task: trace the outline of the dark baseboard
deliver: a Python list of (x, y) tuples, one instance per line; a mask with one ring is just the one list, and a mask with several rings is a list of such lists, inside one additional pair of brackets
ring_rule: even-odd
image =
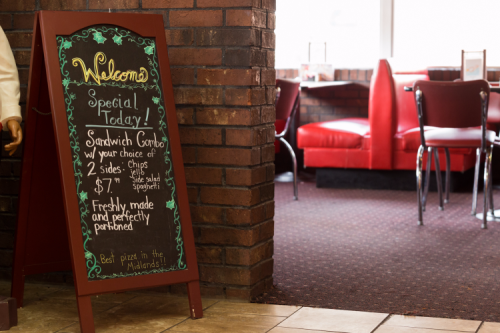
[[(318, 168), (316, 171), (316, 186), (319, 188), (360, 189), (395, 190), (412, 191), (416, 191), (416, 172), (408, 170), (378, 170), (356, 169), (346, 169)], [(450, 176), (450, 192), (461, 192), (472, 191), (474, 175), (474, 169), (470, 169), (463, 173), (459, 172), (452, 172)], [(432, 171), (430, 181), (429, 191), (437, 191), (436, 173)], [(442, 172), (443, 188), (444, 190), (445, 172)], [(482, 174), (480, 174), (480, 183), (482, 183)], [(425, 180), (425, 171), (424, 173), (424, 182)]]

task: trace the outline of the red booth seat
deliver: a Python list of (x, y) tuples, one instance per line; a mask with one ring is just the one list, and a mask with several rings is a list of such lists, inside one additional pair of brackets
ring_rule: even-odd
[[(371, 80), (369, 96), (369, 118), (349, 118), (317, 123), (312, 123), (299, 127), (297, 135), (297, 144), (299, 148), (304, 149), (304, 165), (308, 167), (329, 168), (351, 168), (389, 170), (415, 170), (416, 164), (416, 154), (420, 144), (419, 126), (413, 93), (404, 91), (404, 86), (412, 86), (416, 80), (429, 80), (427, 70), (410, 71), (393, 74), (387, 60), (380, 60), (379, 65)], [(450, 149), (452, 171), (464, 171), (474, 166), (475, 158), (475, 150), (466, 148)], [(441, 163), (443, 171), (446, 163)], [(444, 162), (444, 149), (441, 153)], [(425, 130), (432, 131), (432, 127)]]

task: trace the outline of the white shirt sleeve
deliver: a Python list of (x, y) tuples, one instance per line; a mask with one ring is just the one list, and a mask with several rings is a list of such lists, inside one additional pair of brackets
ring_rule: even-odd
[(20, 95), (20, 85), (17, 68), (13, 54), (6, 36), (2, 28), (0, 26), (0, 121), (3, 125), (3, 129), (7, 131), (7, 121), (10, 120), (22, 121), (21, 114), (21, 109), (19, 105)]

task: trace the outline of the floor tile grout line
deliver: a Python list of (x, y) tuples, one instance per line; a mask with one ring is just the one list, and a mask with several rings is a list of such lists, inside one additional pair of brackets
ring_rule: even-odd
[(217, 301), (203, 309), (204, 312), (215, 305), (221, 302), (221, 300), (217, 300)]
[(482, 321), (475, 332), (476, 333), (478, 333), (485, 322), (483, 321)]
[(168, 331), (177, 326), (178, 326), (183, 323), (190, 319), (192, 319), (188, 316), (187, 318), (174, 325), (171, 326), (164, 330), (159, 332), (159, 333), (163, 333)]
[(385, 323), (394, 315), (390, 313), (370, 332), (373, 333), (374, 333)]
[[(456, 333), (476, 333), (476, 331), (472, 332), (473, 331), (468, 331), (449, 329), (441, 329), (437, 328), (421, 327), (407, 326), (393, 325), (386, 325), (389, 327), (397, 327), (415, 329), (421, 329), (432, 330), (438, 332), (443, 332), (443, 331), (447, 333), (449, 332)], [(451, 319), (453, 318), (449, 318), (429, 317), (425, 317), (423, 318), (428, 318), (447, 319)], [(473, 321), (471, 320), (466, 320), (469, 321)], [(373, 332), (371, 333), (375, 333), (377, 332)]]
[(139, 296), (135, 296), (130, 299), (121, 303), (116, 304), (116, 306), (109, 308), (111, 309), (106, 310), (106, 312), (114, 308), (115, 307), (120, 306), (126, 304), (131, 301), (137, 298)]
[[(181, 324), (185, 322), (189, 319), (191, 319), (191, 318), (188, 314), (187, 318), (176, 324), (160, 332), (160, 333), (167, 332), (169, 330), (170, 330), (175, 327), (180, 325)], [(203, 313), (204, 312), (215, 305), (221, 302), (222, 301), (218, 300), (217, 301), (203, 309)], [(200, 319), (202, 319), (201, 317)]]
[(267, 331), (266, 332), (266, 333), (269, 332), (285, 321), (296, 313), (301, 309), (304, 307), (300, 306), (298, 309), (288, 316), (284, 318), (284, 319), (274, 326)]
[(75, 324), (79, 324), (79, 321), (76, 321), (69, 325), (59, 329), (58, 330), (53, 332), (54, 333), (61, 332), (61, 331), (70, 327), (74, 325)]

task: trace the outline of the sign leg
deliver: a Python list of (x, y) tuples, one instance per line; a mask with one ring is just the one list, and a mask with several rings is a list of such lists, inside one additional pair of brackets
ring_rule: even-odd
[(188, 292), (188, 296), (190, 309), (190, 315), (192, 319), (198, 319), (203, 317), (203, 311), (201, 298), (199, 281), (193, 281), (187, 283)]
[(12, 282), (11, 289), (11, 297), (16, 299), (16, 303), (18, 308), (19, 308), (23, 306), (24, 288), (25, 281), (25, 277), (22, 271), (22, 267), (14, 267), (13, 272)]
[(95, 329), (90, 296), (77, 296), (78, 309), (81, 333), (95, 333)]

